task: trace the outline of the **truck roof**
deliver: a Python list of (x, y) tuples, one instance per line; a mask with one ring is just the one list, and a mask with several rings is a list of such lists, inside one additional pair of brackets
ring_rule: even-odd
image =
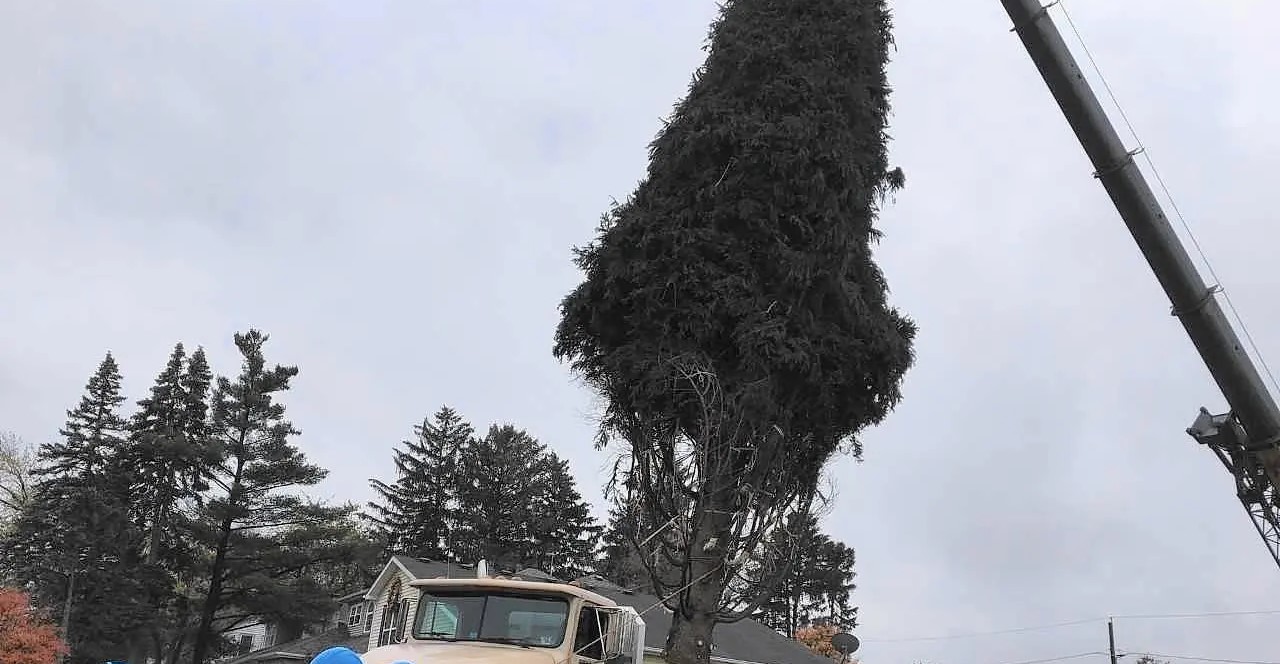
[(409, 583), (410, 587), (491, 590), (519, 590), (556, 593), (571, 595), (595, 605), (610, 607), (618, 606), (616, 602), (604, 596), (575, 585), (490, 577), (481, 579), (447, 578), (417, 579)]

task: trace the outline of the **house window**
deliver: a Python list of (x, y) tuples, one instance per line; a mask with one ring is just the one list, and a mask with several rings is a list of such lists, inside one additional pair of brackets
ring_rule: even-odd
[(237, 647), (237, 655), (246, 655), (253, 651), (253, 639), (252, 635), (247, 634), (243, 634), (239, 636)]
[(405, 641), (406, 626), (409, 620), (410, 603), (408, 599), (401, 599), (399, 608), (396, 627), (394, 635), (397, 643)]
[(396, 636), (397, 630), (401, 623), (400, 602), (390, 602), (383, 608), (379, 636), (378, 645), (382, 646), (398, 642)]
[(364, 633), (368, 633), (372, 628), (374, 613), (374, 603), (370, 601), (365, 603), (364, 608), (365, 614)]
[(348, 624), (349, 628), (356, 629), (363, 623), (364, 619), (363, 611), (364, 607), (364, 602), (352, 604), (350, 608)]

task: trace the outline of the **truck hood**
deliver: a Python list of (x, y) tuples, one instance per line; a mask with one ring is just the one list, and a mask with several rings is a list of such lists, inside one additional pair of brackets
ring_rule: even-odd
[(393, 664), (401, 661), (413, 664), (556, 664), (557, 649), (515, 646), (506, 644), (445, 642), (437, 643), (410, 642), (402, 644), (385, 646), (373, 649), (361, 656), (363, 664)]

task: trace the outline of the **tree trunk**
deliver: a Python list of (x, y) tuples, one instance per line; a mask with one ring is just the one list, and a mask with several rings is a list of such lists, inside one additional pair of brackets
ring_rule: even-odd
[(75, 571), (71, 570), (68, 575), (67, 595), (64, 604), (62, 622), (62, 640), (68, 647), (68, 652), (63, 658), (64, 662), (69, 661), (70, 653), (71, 641), (69, 637), (69, 631), (75, 587)]
[(202, 608), (201, 617), (193, 648), (192, 664), (203, 664), (212, 641), (212, 625), (218, 606), (218, 599), (222, 594), (224, 569), (233, 520), (228, 504), (228, 514), (222, 523), (214, 560), (211, 569), (210, 585)]
[[(158, 498), (151, 515), (151, 525), (148, 536), (148, 547), (145, 562), (148, 568), (153, 568), (158, 564), (164, 515), (164, 502), (167, 498)], [(129, 664), (141, 664), (147, 657), (147, 652), (159, 638), (154, 627), (139, 634), (135, 639), (129, 651)], [(159, 610), (160, 606), (152, 606), (153, 609)]]
[(667, 638), (665, 658), (669, 664), (709, 664), (713, 631), (715, 624), (713, 616), (701, 613), (694, 613), (688, 618), (678, 611), (673, 615), (672, 626)]
[(728, 510), (713, 501), (708, 501), (700, 516), (704, 526), (695, 530), (695, 534), (685, 554), (688, 558), (688, 588), (674, 589), (681, 600), (674, 614), (666, 645), (666, 659), (669, 664), (709, 664), (713, 633), (725, 583), (723, 543), (730, 537)]
[(192, 664), (204, 664), (214, 636), (212, 626), (222, 593), (227, 554), (235, 520), (235, 510), (237, 509), (244, 463), (243, 458), (236, 461), (236, 469), (225, 508), (227, 512), (220, 525), (219, 536), (210, 575), (210, 585), (202, 608), (200, 620), (193, 647)]

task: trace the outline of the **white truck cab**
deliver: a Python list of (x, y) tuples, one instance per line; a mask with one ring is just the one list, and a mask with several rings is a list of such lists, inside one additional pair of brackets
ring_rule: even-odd
[(498, 577), (473, 579), (419, 579), (409, 584), (419, 592), (415, 614), (410, 616), (404, 642), (375, 648), (362, 656), (364, 664), (473, 664), (643, 664), (644, 622), (632, 607), (620, 606), (605, 597), (575, 585), (526, 581)]

